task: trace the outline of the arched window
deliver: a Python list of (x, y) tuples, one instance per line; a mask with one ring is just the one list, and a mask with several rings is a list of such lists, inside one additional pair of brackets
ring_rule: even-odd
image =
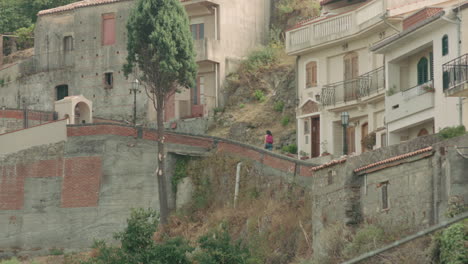
[(427, 58), (424, 57), (420, 59), (417, 65), (418, 79), (418, 86), (427, 82), (429, 77), (428, 66), (428, 62)]
[(427, 130), (424, 128), (422, 128), (418, 133), (417, 137), (424, 136), (429, 134)]
[(448, 40), (448, 36), (446, 35), (444, 35), (442, 39), (442, 55), (444, 56), (448, 54), (449, 53)]
[(313, 61), (306, 64), (306, 87), (316, 87), (317, 85), (317, 62)]

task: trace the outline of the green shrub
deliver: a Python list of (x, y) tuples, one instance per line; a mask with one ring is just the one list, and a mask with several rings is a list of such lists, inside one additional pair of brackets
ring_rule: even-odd
[(385, 242), (386, 235), (383, 229), (377, 226), (373, 225), (369, 225), (359, 229), (353, 238), (352, 242), (346, 245), (343, 251), (345, 256), (352, 257), (372, 250), (382, 246)]
[(213, 109), (214, 113), (214, 114), (221, 113), (222, 113), (226, 110), (225, 109), (224, 107), (216, 107)]
[(255, 90), (254, 95), (254, 96), (256, 99), (257, 100), (261, 102), (264, 102), (266, 98), (264, 92), (261, 90), (257, 90), (259, 89)]
[(63, 255), (64, 253), (63, 249), (57, 248), (51, 248), (53, 249), (49, 249), (49, 254), (52, 255)]
[(273, 107), (276, 112), (282, 112), (284, 108), (284, 102), (282, 101), (277, 101), (274, 105), (274, 107)]
[(171, 180), (172, 186), (174, 193), (178, 192), (177, 191), (177, 186), (182, 179), (186, 177), (187, 177), (187, 167), (189, 159), (189, 157), (187, 156), (178, 156), (177, 161), (176, 159), (174, 174)]
[(241, 103), (239, 104), (239, 108), (241, 108), (241, 109), (245, 107), (245, 104)]
[(0, 79), (0, 87), (3, 87), (5, 84), (5, 80), (4, 79)]
[(0, 264), (20, 264), (22, 263), (15, 258), (11, 258), (13, 259), (1, 261)]
[(211, 232), (199, 238), (199, 243), (201, 251), (195, 255), (195, 260), (200, 264), (241, 264), (256, 263), (249, 250), (240, 240), (238, 241), (232, 242), (228, 231), (224, 227), (223, 230)]
[(251, 53), (243, 63), (243, 64), (247, 71), (252, 73), (257, 71), (261, 68), (268, 67), (276, 63), (277, 63), (278, 59), (277, 52), (273, 47), (269, 46), (268, 46), (261, 49), (255, 51)]
[(25, 49), (32, 47), (34, 43), (34, 37), (33, 39), (35, 25), (33, 24), (28, 27), (26, 27), (20, 28), (15, 31), (15, 35), (19, 36), (18, 37), (16, 41), (17, 43), (18, 49), (22, 50)]
[(297, 145), (295, 144), (289, 144), (291, 145), (283, 146), (282, 151), (287, 153), (296, 154), (297, 154)]
[(282, 126), (286, 126), (288, 125), (290, 121), (290, 117), (288, 116), (286, 116), (282, 118), (281, 121)]
[(468, 251), (465, 246), (468, 240), (468, 220), (465, 220), (461, 223), (454, 224), (443, 231), (436, 236), (437, 243), (439, 246), (439, 260), (438, 258), (440, 264), (461, 264), (468, 263)]
[(460, 136), (465, 134), (466, 132), (465, 128), (463, 125), (459, 125), (461, 126), (447, 127), (443, 128), (439, 133), (439, 136), (444, 139), (449, 139), (451, 138)]
[(159, 264), (174, 263), (187, 264), (191, 263), (187, 258), (186, 253), (194, 250), (187, 244), (189, 243), (181, 238), (175, 238), (169, 239), (160, 244), (156, 244), (153, 239), (153, 235), (157, 228), (158, 224), (158, 216), (157, 212), (151, 209), (146, 210), (142, 209), (137, 209), (132, 211), (131, 216), (127, 221), (127, 226), (123, 232), (115, 234), (113, 237), (121, 241), (121, 247), (116, 247), (108, 246), (104, 241), (96, 241), (93, 247), (97, 249), (98, 255), (90, 259), (82, 264), (116, 264), (139, 263), (150, 263)]

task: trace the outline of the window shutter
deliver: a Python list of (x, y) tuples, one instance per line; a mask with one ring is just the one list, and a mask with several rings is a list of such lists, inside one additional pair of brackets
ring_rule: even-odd
[(312, 87), (316, 87), (317, 85), (317, 64), (316, 62), (312, 62), (311, 68), (312, 66), (311, 75), (311, 85)]
[(427, 58), (424, 57), (420, 59), (417, 66), (418, 76), (418, 85), (420, 85), (426, 83), (428, 80), (428, 63)]
[(310, 87), (312, 86), (311, 73), (311, 69), (312, 71), (311, 67), (312, 67), (311, 63), (308, 63), (306, 66), (306, 87)]
[(102, 31), (103, 29), (102, 36), (102, 45), (111, 45), (115, 43), (115, 15), (113, 14), (105, 14), (101, 17), (103, 18), (102, 23)]
[(448, 36), (446, 35), (444, 35), (442, 39), (442, 54), (443, 56), (447, 55), (449, 51), (448, 44)]
[(434, 74), (434, 70), (433, 72), (434, 66), (433, 58), (433, 54), (431, 51), (429, 55), (430, 59), (430, 80), (433, 80)]
[(352, 57), (352, 79), (354, 79), (358, 77), (359, 75), (358, 58), (357, 54), (356, 56)]

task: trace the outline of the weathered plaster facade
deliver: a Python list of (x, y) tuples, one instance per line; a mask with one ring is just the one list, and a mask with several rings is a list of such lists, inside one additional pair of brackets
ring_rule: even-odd
[[(96, 4), (90, 5), (72, 4), (70, 9), (66, 6), (40, 12), (35, 31), (34, 56), (24, 61), (11, 65), (5, 65), (0, 71), (0, 79), (6, 80), (4, 87), (0, 88), (0, 106), (19, 108), (27, 103), (29, 109), (53, 111), (54, 101), (61, 99), (62, 95), (82, 95), (94, 102), (94, 116), (103, 118), (119, 120), (132, 120), (133, 96), (128, 93), (134, 77), (130, 76), (128, 80), (123, 76), (122, 67), (126, 60), (126, 22), (133, 4), (132, 0), (108, 1), (95, 0)], [(189, 89), (171, 98), (165, 113), (166, 121), (193, 116), (207, 116), (214, 107), (224, 103), (223, 83), (225, 76), (236, 68), (237, 62), (252, 50), (266, 41), (269, 23), (270, 0), (240, 1), (217, 0), (215, 1), (182, 1), (189, 17), (191, 25), (198, 25), (198, 33), (194, 42), (199, 66), (198, 106), (194, 106), (194, 100)], [(139, 122), (154, 121), (156, 115), (144, 92), (137, 95), (137, 112)], [(110, 43), (104, 32), (104, 20), (109, 18), (114, 20), (114, 34), (110, 33)]]

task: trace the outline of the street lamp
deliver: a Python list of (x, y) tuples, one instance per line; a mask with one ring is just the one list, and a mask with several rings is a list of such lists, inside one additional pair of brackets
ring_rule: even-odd
[(139, 89), (140, 82), (135, 78), (131, 83), (132, 88), (130, 90), (130, 94), (134, 94), (133, 119), (133, 123), (135, 127), (136, 125), (136, 96), (137, 92), (142, 92)]
[(348, 151), (347, 141), (346, 130), (347, 125), (348, 127), (349, 121), (349, 113), (347, 112), (342, 112), (341, 115), (341, 123), (343, 127), (343, 155), (346, 155)]

